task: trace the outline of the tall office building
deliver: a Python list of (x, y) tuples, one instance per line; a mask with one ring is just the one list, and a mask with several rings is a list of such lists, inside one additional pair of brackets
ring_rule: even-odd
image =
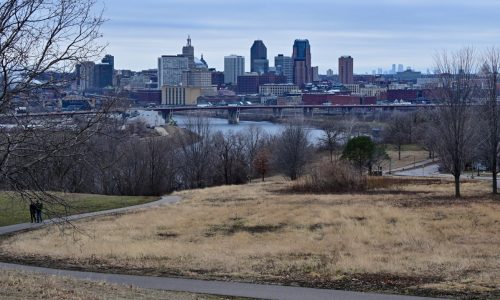
[(224, 57), (224, 83), (227, 84), (231, 84), (236, 85), (238, 76), (240, 76), (244, 74), (245, 66), (244, 61), (244, 57), (242, 56), (235, 55), (232, 55)]
[(399, 64), (398, 67), (398, 72), (404, 72), (404, 68), (403, 64)]
[(353, 58), (350, 56), (341, 56), (339, 59), (339, 65), (338, 63), (339, 71), (339, 79), (342, 84), (353, 84)]
[(302, 40), (297, 39), (294, 43), (293, 48), (293, 54), (292, 56), (294, 64), (293, 67), (293, 71), (294, 83), (300, 87), (303, 87), (307, 83), (312, 82), (311, 58), (310, 45), (308, 39)]
[(191, 43), (191, 39), (190, 36), (188, 36), (187, 43), (182, 49), (182, 55), (187, 58), (188, 58), (188, 65), (189, 69), (191, 69), (195, 67), (194, 54), (194, 48)]
[(182, 81), (182, 76), (183, 72), (189, 70), (189, 59), (183, 55), (162, 55), (158, 60), (158, 88), (160, 88), (164, 85), (174, 86), (176, 85), (180, 85)]
[(108, 54), (102, 59), (100, 64), (96, 64), (94, 68), (94, 84), (95, 88), (103, 88), (113, 86), (114, 64), (114, 57)]
[(82, 62), (77, 69), (78, 73), (77, 76), (79, 90), (83, 91), (88, 90), (94, 88), (95, 72), (95, 64), (94, 62), (86, 61), (87, 62)]
[(328, 77), (332, 77), (333, 75), (334, 74), (332, 69), (328, 69), (326, 74), (327, 74)]
[(396, 64), (392, 64), (391, 74), (396, 74)]
[(269, 62), (267, 58), (267, 49), (265, 45), (262, 40), (255, 40), (251, 48), (250, 62), (251, 66), (251, 72), (256, 72), (260, 74), (265, 73), (267, 73), (269, 68)]
[(284, 56), (283, 54), (277, 54), (279, 55), (275, 56), (275, 60), (274, 64), (276, 69), (277, 74), (285, 76), (286, 78), (287, 83), (293, 83), (293, 60), (292, 58), (288, 56)]

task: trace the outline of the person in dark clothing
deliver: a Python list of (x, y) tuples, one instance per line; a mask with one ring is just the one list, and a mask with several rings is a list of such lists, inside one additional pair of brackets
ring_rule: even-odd
[(36, 207), (34, 203), (32, 202), (34, 201), (30, 201), (30, 203), (29, 207), (31, 223), (34, 223), (36, 220)]
[(38, 200), (35, 205), (36, 209), (36, 221), (37, 223), (41, 223), (42, 221), (42, 215), (43, 203), (42, 203)]

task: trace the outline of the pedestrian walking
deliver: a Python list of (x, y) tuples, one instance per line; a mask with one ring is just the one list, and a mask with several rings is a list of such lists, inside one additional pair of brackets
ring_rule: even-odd
[(30, 217), (31, 223), (32, 223), (36, 222), (36, 207), (32, 200), (30, 200), (29, 210), (30, 212)]
[(42, 204), (39, 200), (35, 203), (36, 211), (36, 222), (38, 223), (42, 223), (42, 218), (43, 202)]

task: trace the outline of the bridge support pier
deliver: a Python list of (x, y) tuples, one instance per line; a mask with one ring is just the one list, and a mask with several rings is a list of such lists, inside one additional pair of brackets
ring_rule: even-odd
[(279, 119), (283, 118), (283, 109), (281, 108), (273, 108), (273, 115), (275, 118), (279, 118)]
[(304, 117), (313, 117), (314, 115), (313, 110), (315, 109), (310, 107), (309, 108), (305, 107), (307, 108), (303, 108)]
[(165, 121), (166, 124), (172, 124), (176, 122), (173, 119), (174, 111), (172, 110), (162, 110), (161, 112), (161, 116)]
[(240, 109), (238, 108), (229, 108), (228, 111), (228, 123), (231, 124), (237, 124), (239, 123)]

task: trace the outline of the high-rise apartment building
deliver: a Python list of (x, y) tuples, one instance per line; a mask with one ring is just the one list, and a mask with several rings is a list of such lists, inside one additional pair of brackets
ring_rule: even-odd
[(302, 40), (297, 39), (294, 43), (293, 48), (293, 54), (292, 56), (294, 64), (293, 67), (293, 71), (294, 83), (300, 87), (302, 87), (307, 83), (312, 82), (311, 58), (310, 45), (308, 39)]
[(339, 59), (339, 65), (338, 63), (339, 71), (339, 79), (342, 84), (353, 84), (353, 58), (350, 56), (341, 56)]
[(251, 48), (250, 62), (251, 66), (251, 72), (255, 72), (260, 74), (265, 73), (267, 73), (269, 68), (269, 62), (267, 58), (267, 49), (265, 45), (262, 40), (255, 40)]
[(275, 56), (275, 60), (274, 64), (276, 69), (277, 74), (285, 76), (287, 79), (286, 78), (287, 83), (293, 83), (293, 60), (292, 58), (288, 56), (284, 56), (283, 54), (277, 54), (279, 55)]
[(164, 85), (174, 86), (176, 85), (180, 85), (182, 81), (182, 76), (183, 72), (189, 70), (189, 59), (183, 55), (162, 55), (158, 60), (158, 88), (160, 88)]
[(227, 84), (231, 84), (236, 85), (237, 83), (237, 78), (245, 73), (245, 66), (244, 57), (242, 56), (235, 55), (232, 55), (224, 57), (224, 83)]
[(320, 81), (319, 74), (319, 67), (317, 66), (311, 68), (312, 70), (312, 82), (316, 82)]

